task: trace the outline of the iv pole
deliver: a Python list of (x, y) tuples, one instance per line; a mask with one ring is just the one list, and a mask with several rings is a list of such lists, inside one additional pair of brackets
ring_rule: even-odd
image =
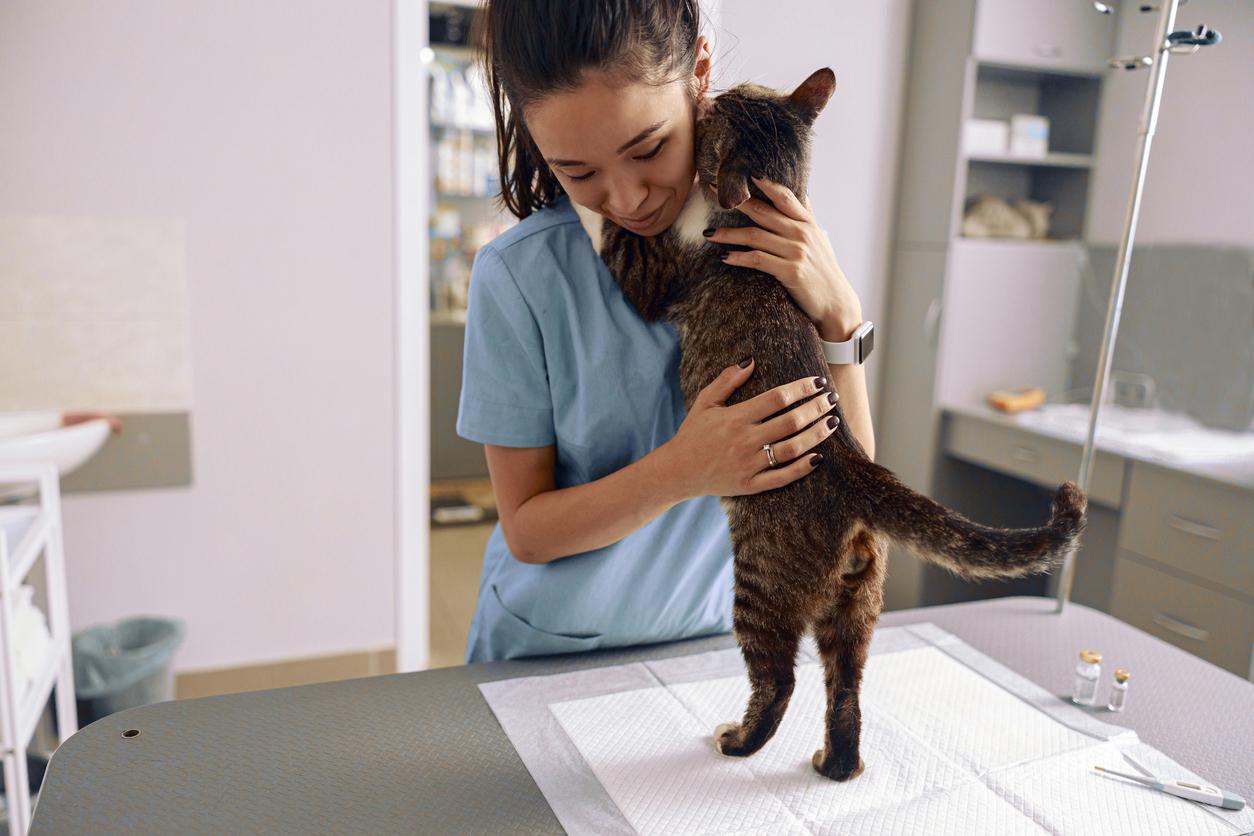
[[(1118, 252), (1092, 396), (1086, 439), (1082, 454), (1078, 482), (1081, 491), (1088, 492), (1095, 455), (1095, 433), (1104, 391), (1109, 381), (1110, 368), (1121, 311), (1152, 138), (1155, 131), (1168, 60), (1172, 52), (1191, 54), (1201, 47), (1220, 42), (1220, 34), (1201, 25), (1194, 31), (1173, 32), (1178, 5), (1188, 0), (1163, 0), (1155, 36), (1155, 50), (1152, 56), (1124, 57), (1112, 59), (1109, 63), (1114, 68), (1132, 70), (1149, 67), (1150, 73), (1141, 120), (1132, 188), (1127, 208), (1121, 242)], [(1070, 597), (1075, 571), (1075, 550), (1066, 556), (1058, 591), (1055, 612), (1061, 613)], [(1094, 2), (1095, 9), (1102, 14), (1112, 14), (1113, 8), (1105, 3)], [(1145, 12), (1160, 8), (1150, 5), (1140, 5), (1140, 11)], [(1131, 0), (1124, 0), (1125, 5), (1131, 6)]]

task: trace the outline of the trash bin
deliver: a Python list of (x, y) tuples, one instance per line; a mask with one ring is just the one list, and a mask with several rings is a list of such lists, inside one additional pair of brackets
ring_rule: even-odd
[(173, 699), (174, 691), (172, 660), (185, 635), (185, 623), (178, 619), (140, 616), (89, 628), (72, 637), (72, 653), (79, 726), (83, 727), (98, 719), (123, 709)]

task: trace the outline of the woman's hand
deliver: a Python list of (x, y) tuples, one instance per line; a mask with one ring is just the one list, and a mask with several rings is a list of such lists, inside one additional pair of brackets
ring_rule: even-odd
[[(674, 478), (683, 498), (708, 495), (725, 496), (752, 494), (783, 486), (813, 471), (823, 454), (803, 455), (833, 433), (840, 420), (838, 416), (818, 420), (833, 409), (839, 396), (827, 388), (825, 378), (807, 377), (776, 387), (746, 401), (729, 406), (724, 402), (751, 376), (754, 366), (751, 358), (745, 366), (732, 365), (699, 392), (676, 435), (665, 444)], [(770, 443), (778, 467), (771, 467), (763, 444)], [(774, 418), (764, 420), (783, 409), (789, 410)]]
[(750, 247), (745, 251), (728, 251), (723, 260), (729, 264), (752, 268), (774, 276), (815, 324), (824, 340), (837, 341), (846, 339), (863, 320), (859, 299), (838, 264), (826, 231), (819, 228), (810, 209), (802, 204), (789, 187), (756, 176), (753, 181), (775, 206), (752, 197), (735, 207), (758, 226), (707, 229), (709, 241)]

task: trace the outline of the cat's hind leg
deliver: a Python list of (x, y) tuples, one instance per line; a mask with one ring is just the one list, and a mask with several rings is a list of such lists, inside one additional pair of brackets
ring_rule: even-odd
[(820, 774), (837, 781), (851, 780), (861, 774), (865, 766), (860, 756), (861, 715), (859, 698), (862, 673), (874, 627), (882, 607), (882, 588), (885, 545), (867, 532), (861, 532), (852, 539), (849, 546), (853, 553), (846, 565), (854, 569), (853, 574), (842, 575), (842, 588), (835, 601), (814, 624), (814, 633), (820, 656), (824, 664), (827, 699), (824, 748), (813, 753), (812, 765)]
[(742, 757), (754, 754), (775, 734), (786, 710), (795, 685), (795, 659), (804, 626), (767, 607), (765, 600), (747, 594), (738, 588), (733, 607), (733, 626), (749, 675), (751, 692), (742, 722), (718, 725), (714, 734), (715, 747), (724, 755)]

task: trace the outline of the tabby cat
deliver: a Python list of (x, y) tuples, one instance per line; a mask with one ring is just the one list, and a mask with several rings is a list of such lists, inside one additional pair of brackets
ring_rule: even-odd
[[(748, 756), (760, 749), (776, 732), (793, 690), (795, 659), (803, 633), (812, 630), (824, 665), (827, 697), (825, 746), (814, 754), (812, 766), (825, 777), (843, 781), (861, 774), (859, 689), (870, 638), (880, 612), (888, 542), (894, 541), (966, 579), (1005, 578), (1046, 571), (1074, 548), (1085, 525), (1086, 497), (1072, 481), (1059, 486), (1047, 526), (1013, 530), (978, 525), (905, 486), (887, 469), (869, 460), (836, 404), (837, 429), (818, 446), (824, 457), (813, 472), (780, 488), (750, 495), (722, 497), (734, 551), (734, 631), (750, 678), (751, 694), (742, 721), (715, 729), (715, 746), (726, 756)], [(767, 200), (747, 176), (761, 176), (787, 186), (805, 203), (812, 124), (836, 88), (831, 69), (817, 71), (789, 95), (754, 84), (738, 85), (707, 102), (697, 126), (697, 179), (683, 213), (664, 234), (642, 238), (582, 207), (575, 206), (596, 247), (627, 298), (646, 320), (670, 319), (681, 338), (680, 382), (688, 409), (700, 390), (732, 363), (752, 354), (756, 372), (727, 400), (729, 406), (805, 376), (825, 377), (829, 373), (815, 326), (775, 277), (719, 260), (726, 247), (706, 241), (703, 228), (745, 226), (752, 223), (734, 208), (751, 196)], [(716, 202), (705, 184), (717, 185)]]

